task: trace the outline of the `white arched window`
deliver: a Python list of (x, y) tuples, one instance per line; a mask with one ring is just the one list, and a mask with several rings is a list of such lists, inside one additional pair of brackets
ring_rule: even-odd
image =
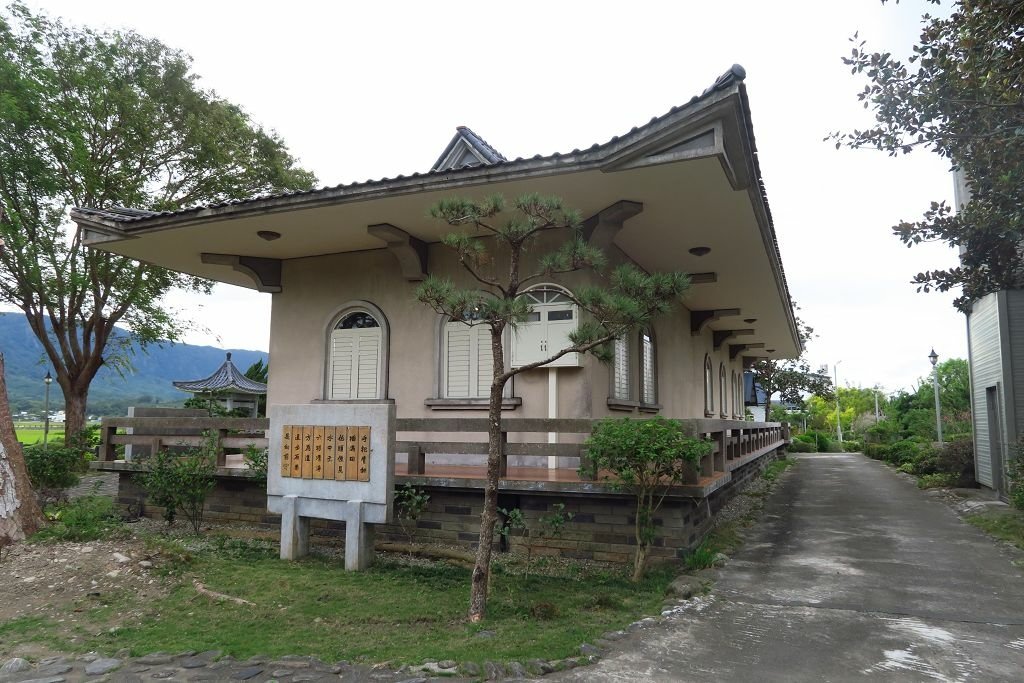
[(638, 408), (648, 412), (658, 409), (657, 358), (655, 339), (652, 328), (644, 328), (637, 332), (623, 335), (612, 342), (611, 386), (609, 397), (609, 405), (617, 410)]
[(378, 399), (386, 397), (385, 377), (386, 361), (386, 337), (382, 315), (360, 307), (347, 309), (337, 318), (330, 331), (328, 350), (326, 389), (326, 398), (330, 400), (355, 400)]
[(704, 361), (704, 395), (705, 401), (704, 410), (706, 418), (714, 415), (714, 389), (713, 366), (709, 355), (706, 355)]
[(652, 405), (657, 403), (656, 351), (653, 333), (650, 328), (641, 329), (639, 334), (640, 388), (640, 400), (642, 404)]
[(733, 401), (732, 402), (732, 411), (734, 419), (740, 419), (742, 412), (740, 408), (742, 390), (738, 378), (739, 376), (736, 371), (732, 371), (731, 376)]
[[(532, 307), (526, 321), (517, 325), (513, 331), (512, 356), (512, 367), (518, 367), (546, 359), (556, 352), (571, 345), (569, 334), (578, 328), (579, 309), (568, 295), (567, 290), (556, 285), (547, 284), (531, 288), (520, 296)], [(563, 356), (544, 367), (575, 367), (580, 365), (579, 353), (570, 353)]]
[(719, 382), (719, 389), (720, 393), (719, 400), (719, 413), (721, 418), (725, 418), (728, 417), (728, 407), (727, 376), (724, 363), (720, 363)]
[(631, 396), (629, 340), (625, 335), (614, 340), (613, 345), (612, 379), (611, 398), (619, 400), (630, 400)]

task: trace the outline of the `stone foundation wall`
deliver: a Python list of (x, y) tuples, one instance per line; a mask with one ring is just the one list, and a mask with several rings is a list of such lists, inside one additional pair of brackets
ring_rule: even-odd
[[(520, 509), (529, 527), (539, 529), (538, 518), (550, 513), (554, 504), (561, 503), (574, 515), (559, 538), (530, 539), (533, 554), (605, 561), (625, 562), (631, 559), (634, 547), (635, 499), (625, 494), (566, 494), (547, 492), (507, 492), (499, 494), (498, 508)], [(483, 491), (438, 487), (424, 487), (431, 497), (426, 510), (417, 522), (397, 523), (378, 527), (376, 538), (381, 541), (410, 542), (410, 533), (414, 542), (436, 543), (472, 548), (476, 547), (483, 502)], [(780, 454), (776, 451), (733, 471), (733, 480), (704, 499), (667, 499), (655, 517), (657, 531), (652, 556), (673, 557), (696, 545), (711, 525), (711, 516)], [(280, 516), (267, 511), (264, 484), (235, 477), (219, 477), (215, 488), (207, 498), (205, 517), (207, 522), (240, 524), (267, 530), (279, 530)], [(135, 514), (161, 518), (163, 510), (146, 502), (146, 497), (133, 472), (120, 471), (118, 501), (121, 507)], [(344, 539), (344, 522), (313, 520), (312, 536), (324, 539)], [(506, 539), (499, 537), (499, 549), (522, 549), (528, 540), (518, 528)]]

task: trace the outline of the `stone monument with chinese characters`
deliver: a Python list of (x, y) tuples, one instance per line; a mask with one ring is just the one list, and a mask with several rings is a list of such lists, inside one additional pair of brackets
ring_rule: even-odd
[(315, 518), (344, 521), (346, 525), (345, 564), (347, 570), (362, 570), (369, 565), (373, 552), (373, 525), (392, 521), (395, 426), (395, 404), (391, 401), (272, 405), (267, 411), (270, 422), (268, 477), (268, 510), (281, 514), (281, 559), (296, 559), (308, 553), (309, 520)]

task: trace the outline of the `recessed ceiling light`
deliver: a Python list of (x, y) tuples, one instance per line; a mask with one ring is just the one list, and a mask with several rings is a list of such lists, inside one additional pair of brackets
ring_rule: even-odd
[(699, 257), (705, 256), (707, 254), (711, 252), (711, 248), (706, 246), (699, 246), (688, 249), (689, 253)]
[(757, 322), (757, 318), (745, 318), (744, 321), (745, 323), (750, 324)]
[(272, 241), (280, 238), (281, 234), (277, 232), (273, 231), (265, 230), (261, 230), (256, 233), (258, 237), (264, 240), (268, 241)]

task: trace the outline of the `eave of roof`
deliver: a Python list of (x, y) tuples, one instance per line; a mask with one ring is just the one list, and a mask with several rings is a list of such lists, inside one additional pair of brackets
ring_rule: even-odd
[[(753, 181), (757, 184), (756, 197), (767, 227), (773, 265), (788, 303), (786, 307), (793, 338), (801, 349), (787, 281), (781, 260), (777, 237), (760, 168), (751, 119), (749, 101), (744, 83), (746, 72), (740, 65), (734, 65), (699, 95), (621, 136), (615, 136), (603, 143), (596, 143), (585, 150), (575, 149), (568, 153), (538, 154), (528, 159), (520, 157), (510, 161), (503, 158), (491, 164), (389, 177), (309, 190), (301, 190), (262, 195), (248, 199), (209, 203), (173, 211), (154, 212), (117, 207), (106, 209), (74, 207), (70, 216), (81, 226), (113, 239), (129, 238), (137, 233), (256, 213), (277, 212), (359, 198), (369, 199), (396, 191), (414, 191), (460, 183), (538, 176), (600, 167), (618, 152), (699, 110), (699, 106), (708, 106), (736, 92), (739, 99), (746, 146), (753, 166)], [(485, 141), (474, 133), (474, 137), (497, 154)], [(91, 241), (97, 243), (104, 241), (101, 236)]]
[(596, 143), (585, 150), (575, 149), (567, 153), (538, 154), (528, 159), (521, 157), (509, 161), (503, 157), (489, 165), (412, 174), (342, 184), (309, 190), (298, 190), (267, 194), (241, 200), (237, 199), (203, 204), (172, 211), (148, 211), (118, 207), (102, 209), (75, 206), (71, 212), (72, 220), (92, 223), (97, 222), (126, 232), (165, 223), (165, 219), (184, 217), (219, 209), (217, 215), (232, 214), (251, 206), (263, 210), (275, 205), (292, 206), (320, 198), (334, 198), (390, 186), (397, 181), (420, 184), (455, 176), (489, 175), (498, 173), (510, 175), (518, 171), (528, 172), (555, 165), (561, 167), (587, 164), (604, 158), (613, 148), (624, 146), (645, 135), (669, 118), (734, 86), (738, 86), (748, 115), (749, 111), (743, 80), (746, 74), (742, 66), (734, 65), (708, 88), (684, 105), (674, 107), (661, 116), (654, 117), (646, 124), (633, 128), (624, 136), (614, 136), (604, 143)]

